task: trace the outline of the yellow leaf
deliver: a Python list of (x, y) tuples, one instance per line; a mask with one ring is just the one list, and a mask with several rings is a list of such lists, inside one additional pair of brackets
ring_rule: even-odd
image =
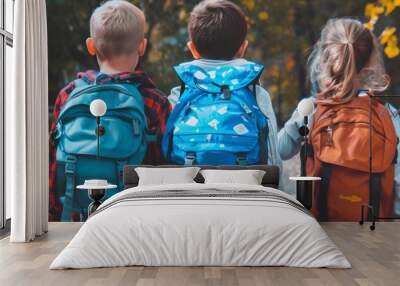
[(247, 35), (247, 39), (251, 44), (252, 42), (252, 44), (256, 42), (256, 38), (255, 38), (254, 34), (251, 33)]
[(395, 8), (394, 0), (379, 0), (379, 2), (384, 6), (386, 10), (385, 15), (390, 15), (388, 14), (392, 13)]
[(372, 17), (368, 22), (364, 24), (366, 28), (370, 30), (371, 31), (375, 30), (374, 29), (374, 27), (378, 19), (377, 17)]
[(400, 53), (400, 48), (396, 46), (392, 47), (393, 46), (387, 46), (384, 50), (384, 51), (388, 58), (393, 58), (397, 57)]
[(374, 24), (370, 21), (364, 24), (364, 25), (368, 30), (373, 31), (374, 27)]
[(247, 9), (251, 11), (252, 10), (254, 9), (255, 5), (255, 0), (244, 0), (244, 4), (247, 8)]
[(384, 8), (382, 6), (370, 3), (365, 6), (365, 15), (368, 17), (373, 18), (377, 17), (384, 12)]
[(279, 89), (278, 90), (278, 86), (276, 85), (271, 85), (268, 87), (268, 91), (272, 94), (277, 94)]
[(398, 46), (398, 42), (397, 37), (396, 35), (392, 35), (389, 39), (387, 43), (387, 45), (384, 51), (388, 58), (393, 58), (397, 57), (400, 53), (400, 49)]
[(396, 46), (398, 44), (398, 40), (396, 35), (392, 35), (388, 40), (387, 45), (392, 46)]
[(268, 69), (268, 75), (275, 78), (279, 77), (280, 73), (280, 70), (278, 65), (276, 64), (272, 66)]
[(293, 71), (296, 65), (296, 64), (295, 60), (291, 54), (289, 54), (286, 59), (286, 61), (285, 66), (287, 71)]
[(386, 27), (382, 33), (380, 37), (380, 43), (383, 45), (387, 43), (392, 35), (396, 32), (396, 28), (394, 27)]
[(400, 0), (394, 0), (394, 4), (396, 7), (400, 6)]
[(246, 21), (248, 25), (249, 26), (253, 25), (255, 23), (253, 19), (250, 17), (246, 16)]
[(267, 11), (262, 11), (258, 14), (258, 18), (262, 21), (266, 21), (267, 19), (268, 21), (269, 15)]

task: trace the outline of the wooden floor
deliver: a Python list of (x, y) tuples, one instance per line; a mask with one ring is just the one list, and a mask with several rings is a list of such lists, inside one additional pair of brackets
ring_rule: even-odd
[(355, 223), (324, 223), (323, 227), (344, 253), (352, 264), (353, 268), (348, 270), (326, 269), (308, 269), (277, 267), (134, 267), (102, 269), (50, 271), (48, 267), (51, 262), (73, 236), (80, 227), (80, 223), (51, 223), (49, 233), (43, 237), (29, 244), (10, 244), (7, 238), (0, 241), (0, 285), (5, 286), (30, 285), (28, 286), (43, 285), (61, 286), (90, 285), (132, 285), (143, 286), (164, 285), (168, 286), (191, 285), (225, 285), (230, 286), (241, 285), (245, 286), (278, 285), (394, 285), (400, 285), (400, 222), (378, 223), (375, 233), (369, 230), (368, 225), (360, 226)]

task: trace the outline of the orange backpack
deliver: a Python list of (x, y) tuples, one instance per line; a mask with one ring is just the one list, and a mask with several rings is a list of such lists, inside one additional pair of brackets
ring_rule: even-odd
[(310, 135), (310, 141), (313, 151), (307, 161), (307, 176), (320, 176), (322, 181), (314, 197), (313, 212), (319, 220), (342, 221), (356, 221), (360, 219), (362, 204), (369, 204), (373, 206), (376, 214), (382, 217), (392, 216), (394, 194), (393, 190), (394, 174), (394, 165), (396, 158), (396, 151), (397, 139), (394, 127), (389, 113), (381, 103), (371, 99), (372, 153), (371, 193), (369, 185), (370, 148), (369, 109), (369, 96), (356, 98), (348, 103), (337, 105), (318, 104), (313, 120), (313, 125)]

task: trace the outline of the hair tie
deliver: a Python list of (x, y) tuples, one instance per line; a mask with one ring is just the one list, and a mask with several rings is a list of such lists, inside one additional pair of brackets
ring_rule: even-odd
[(342, 42), (342, 44), (349, 45), (353, 45), (353, 42), (349, 40), (346, 40)]

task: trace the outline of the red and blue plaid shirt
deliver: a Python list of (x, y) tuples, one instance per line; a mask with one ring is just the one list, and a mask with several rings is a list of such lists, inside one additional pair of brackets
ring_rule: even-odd
[[(126, 83), (139, 84), (138, 88), (143, 97), (148, 124), (149, 131), (157, 131), (159, 135), (159, 139), (155, 142), (149, 143), (147, 153), (144, 162), (146, 164), (163, 164), (163, 159), (161, 149), (161, 138), (164, 132), (167, 119), (171, 110), (171, 107), (167, 98), (162, 92), (158, 90), (152, 80), (142, 71), (138, 70), (133, 72), (126, 72), (110, 75), (103, 75), (97, 80), (97, 84), (114, 83)], [(56, 128), (56, 123), (61, 110), (75, 87), (75, 83), (73, 80), (59, 92), (55, 102), (49, 140), (49, 158), (50, 162), (49, 175), (49, 221), (59, 221), (62, 211), (62, 206), (59, 200), (59, 194), (57, 194), (55, 189), (56, 183), (56, 144), (53, 140), (53, 134)], [(95, 71), (79, 72), (77, 77), (85, 80), (89, 83), (95, 82), (98, 72)]]

